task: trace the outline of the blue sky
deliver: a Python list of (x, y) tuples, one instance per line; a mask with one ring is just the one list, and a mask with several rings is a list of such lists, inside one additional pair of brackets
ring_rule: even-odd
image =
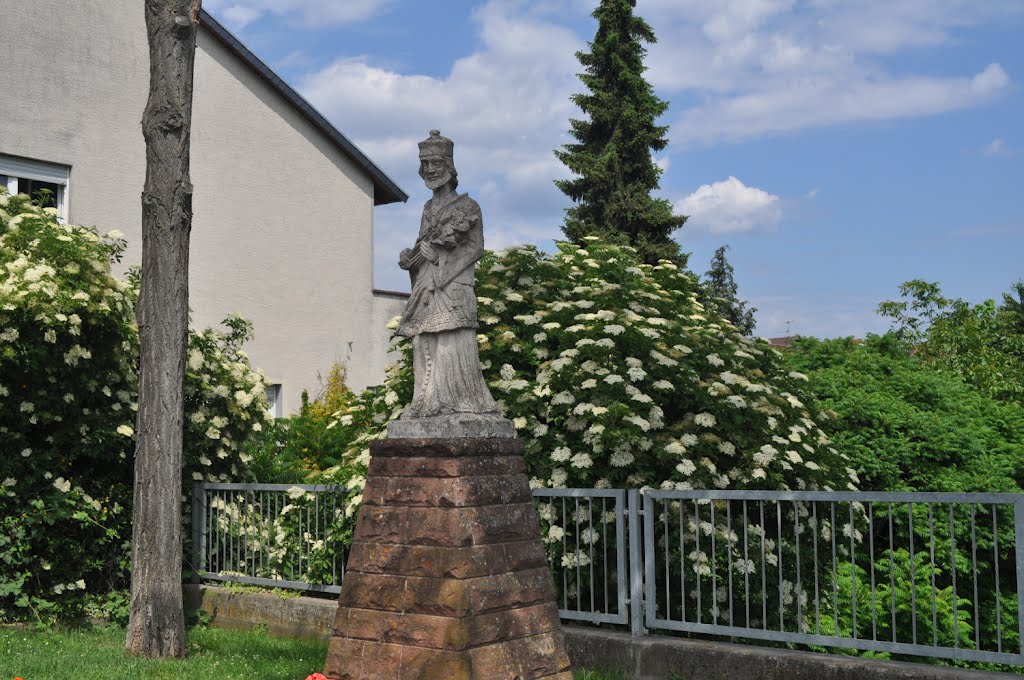
[[(716, 247), (728, 243), (741, 295), (759, 308), (757, 335), (776, 336), (790, 332), (825, 337), (882, 332), (889, 324), (873, 312), (880, 301), (897, 297), (899, 283), (915, 277), (942, 283), (945, 294), (977, 301), (998, 296), (1024, 273), (1024, 2), (1013, 0), (638, 0), (637, 10), (653, 27), (660, 41), (648, 49), (648, 78), (671, 107), (661, 122), (670, 125), (670, 146), (656, 158), (665, 169), (660, 192), (692, 219), (675, 235), (691, 255), (690, 269), (703, 274)], [(594, 36), (594, 0), (206, 0), (203, 5), (332, 121), (411, 195), (409, 203), (376, 210), (376, 286), (407, 291), (406, 275), (394, 263), (397, 251), (414, 239), (426, 191), (417, 175), (416, 143), (435, 127), (455, 141), (461, 188), (481, 202), (489, 248), (529, 242), (551, 249), (568, 202), (551, 181), (567, 174), (551, 151), (567, 141), (568, 118), (579, 115), (567, 98), (581, 89), (575, 52)]]

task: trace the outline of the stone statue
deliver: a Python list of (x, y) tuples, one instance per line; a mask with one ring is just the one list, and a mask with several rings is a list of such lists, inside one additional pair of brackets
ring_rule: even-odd
[(476, 337), (477, 309), (475, 290), (475, 266), (484, 249), (482, 214), (479, 206), (469, 195), (456, 193), (458, 182), (453, 159), (453, 142), (432, 129), (429, 138), (419, 143), (420, 175), (433, 194), (424, 206), (418, 238), (414, 246), (401, 251), (399, 265), (410, 272), (412, 292), (397, 331), (399, 335), (412, 338), (415, 388), (413, 399), (400, 418), (388, 425), (388, 437), (515, 437), (512, 423), (503, 417), (482, 376)]

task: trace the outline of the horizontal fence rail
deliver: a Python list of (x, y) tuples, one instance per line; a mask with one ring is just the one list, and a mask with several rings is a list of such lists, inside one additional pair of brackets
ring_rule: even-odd
[[(537, 489), (533, 492), (562, 619), (629, 626), (636, 636), (652, 629), (811, 646), (992, 663), (1024, 664), (1024, 494), (623, 490), (619, 489)], [(198, 579), (340, 593), (353, 523), (346, 513), (350, 492), (339, 486), (197, 483), (194, 490), (192, 540)]]
[(649, 491), (644, 494), (645, 625), (654, 628), (827, 647), (984, 662), (1021, 664), (1024, 660), (1020, 642), (1024, 611), (1019, 605), (1024, 590), (1022, 496), (1005, 494), (701, 491)]

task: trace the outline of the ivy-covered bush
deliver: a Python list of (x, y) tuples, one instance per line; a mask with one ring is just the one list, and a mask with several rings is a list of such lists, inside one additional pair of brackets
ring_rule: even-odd
[[(806, 395), (805, 376), (785, 369), (777, 352), (762, 341), (745, 338), (735, 327), (699, 304), (696, 277), (665, 261), (659, 267), (641, 264), (632, 248), (608, 245), (593, 238), (585, 249), (564, 243), (550, 256), (530, 246), (485, 255), (478, 267), (479, 345), (486, 380), (525, 443), (527, 463), (534, 487), (606, 487), (825, 489), (856, 488), (856, 476), (822, 429), (831, 416), (816, 409)], [(409, 342), (400, 343), (405, 359), (393, 368), (381, 390), (362, 394), (351, 407), (338, 412), (338, 424), (359, 434), (344, 466), (331, 470), (335, 479), (356, 477), (368, 458), (367, 441), (382, 436), (387, 421), (398, 416), (411, 395), (412, 379)]]
[[(121, 279), (111, 273), (111, 264), (119, 260), (126, 243), (118, 231), (102, 236), (89, 228), (58, 223), (53, 210), (38, 207), (26, 195), (10, 196), (0, 187), (0, 614), (0, 620), (29, 619), (44, 621), (80, 614), (90, 598), (127, 586), (129, 557), (134, 429), (137, 406), (138, 338), (134, 315), (138, 276)], [(249, 329), (244, 320), (228, 319), (226, 333), (209, 330), (191, 335), (186, 393), (185, 492), (195, 479), (222, 481), (244, 479), (247, 474), (240, 444), (267, 418), (264, 378), (250, 367), (240, 347)]]

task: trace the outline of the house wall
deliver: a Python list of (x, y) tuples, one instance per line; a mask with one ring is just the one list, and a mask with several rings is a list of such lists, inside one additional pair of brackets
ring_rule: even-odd
[[(195, 328), (214, 324), (235, 311), (254, 322), (255, 338), (246, 348), (254, 364), (283, 386), (283, 413), (297, 410), (302, 388), (318, 391), (318, 374), (326, 375), (333, 361), (349, 360), (349, 386), (359, 388), (382, 381), (388, 331), (376, 327), (384, 312), (372, 293), (373, 181), (255, 73), (206, 30), (200, 29), (196, 56), (191, 169), (194, 194), (190, 273), (190, 298)], [(72, 222), (125, 231), (129, 244), (123, 268), (141, 259), (140, 197), (145, 173), (145, 149), (140, 124), (148, 87), (148, 56), (142, 3), (123, 0), (105, 3), (35, 0), (6, 7), (0, 25), (0, 93), (0, 153), (70, 165), (69, 217)]]

